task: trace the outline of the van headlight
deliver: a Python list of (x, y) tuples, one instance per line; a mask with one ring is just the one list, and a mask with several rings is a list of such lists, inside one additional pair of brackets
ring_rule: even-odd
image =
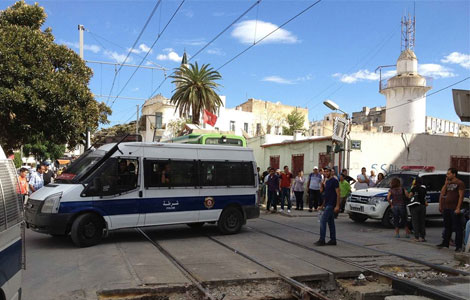
[(59, 209), (60, 200), (62, 196), (62, 192), (61, 192), (49, 196), (45, 199), (41, 210), (41, 213), (57, 213)]
[(384, 199), (387, 198), (382, 196), (378, 197), (377, 196), (375, 197), (371, 197), (370, 200), (370, 204), (375, 205), (377, 205), (382, 202), (386, 200)]

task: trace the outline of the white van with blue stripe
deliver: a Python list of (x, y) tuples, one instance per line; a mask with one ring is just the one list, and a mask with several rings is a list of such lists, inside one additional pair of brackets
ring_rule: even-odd
[(74, 162), (56, 181), (33, 193), (26, 204), (25, 215), (27, 226), (35, 231), (55, 235), (71, 235), (73, 242), (80, 247), (96, 245), (107, 231), (125, 228), (186, 223), (191, 227), (201, 227), (205, 222), (216, 223), (223, 234), (237, 233), (248, 219), (258, 217), (256, 166), (252, 149), (226, 146), (132, 142), (114, 144), (108, 144), (96, 149), (90, 149)]
[(24, 230), (22, 218), (22, 205), (21, 198), (17, 193), (18, 184), (15, 167), (12, 160), (7, 159), (1, 147), (0, 148), (0, 300), (12, 300), (21, 299), (22, 266), (24, 265), (24, 241), (21, 237)]

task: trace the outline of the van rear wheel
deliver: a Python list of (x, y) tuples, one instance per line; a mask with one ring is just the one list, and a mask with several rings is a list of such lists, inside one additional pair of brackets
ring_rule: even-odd
[(103, 236), (103, 232), (104, 226), (103, 221), (100, 217), (95, 214), (90, 213), (86, 213), (77, 217), (74, 221), (72, 225), (71, 232), (71, 237), (75, 245), (79, 247), (87, 247), (92, 246), (98, 244), (101, 240)]
[(243, 224), (243, 215), (240, 210), (234, 207), (229, 207), (223, 211), (219, 219), (218, 223), (218, 227), (221, 233), (224, 234), (234, 234), (239, 232), (240, 231)]

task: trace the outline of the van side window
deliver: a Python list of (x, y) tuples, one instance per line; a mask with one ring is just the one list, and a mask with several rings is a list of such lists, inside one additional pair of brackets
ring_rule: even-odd
[(111, 158), (106, 161), (90, 179), (89, 187), (85, 193), (88, 196), (103, 196), (114, 195), (124, 193), (135, 189), (139, 186), (138, 182), (139, 164), (137, 159), (123, 159)]
[(145, 160), (145, 187), (193, 187), (198, 185), (197, 162), (193, 160)]
[(445, 183), (446, 176), (445, 174), (441, 174), (439, 175), (428, 175), (422, 176), (423, 182), (426, 187), (427, 191), (430, 192), (440, 191)]
[(251, 186), (255, 185), (253, 164), (250, 162), (219, 162), (203, 161), (201, 164), (201, 186)]

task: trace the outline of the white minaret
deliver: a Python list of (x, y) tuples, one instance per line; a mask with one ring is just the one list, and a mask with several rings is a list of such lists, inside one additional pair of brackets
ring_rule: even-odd
[(393, 78), (388, 79), (386, 86), (380, 88), (380, 93), (386, 96), (386, 124), (393, 126), (393, 132), (402, 133), (421, 133), (425, 132), (426, 103), (426, 92), (432, 88), (426, 85), (426, 79), (422, 76), (418, 74), (418, 63), (417, 58), (412, 49), (414, 48), (415, 18), (412, 19), (404, 17), (402, 21), (402, 51), (397, 61), (396, 69), (397, 73)]

